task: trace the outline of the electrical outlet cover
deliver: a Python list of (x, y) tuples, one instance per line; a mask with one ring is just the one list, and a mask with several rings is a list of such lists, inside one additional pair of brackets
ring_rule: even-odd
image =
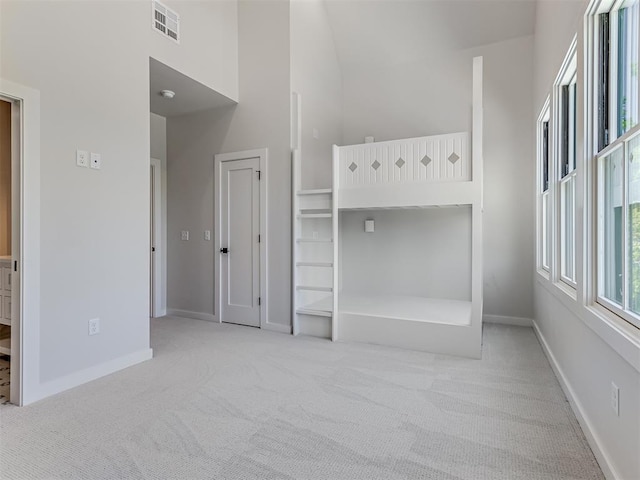
[(91, 337), (91, 335), (96, 335), (100, 333), (100, 323), (99, 318), (93, 318), (95, 319), (90, 319), (88, 322), (88, 333)]
[(89, 155), (87, 151), (80, 150), (76, 150), (76, 162), (77, 166), (82, 167), (88, 167), (89, 159)]

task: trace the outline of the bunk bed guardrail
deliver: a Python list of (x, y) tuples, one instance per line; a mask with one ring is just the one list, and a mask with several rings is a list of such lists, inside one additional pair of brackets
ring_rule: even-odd
[(339, 147), (338, 180), (341, 189), (398, 185), (410, 183), (455, 182), (467, 182), (472, 180), (472, 168), (470, 148), (470, 136), (468, 131), (448, 134)]

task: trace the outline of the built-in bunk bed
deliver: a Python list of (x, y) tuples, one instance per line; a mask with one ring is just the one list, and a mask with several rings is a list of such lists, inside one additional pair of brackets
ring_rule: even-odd
[(465, 132), (339, 147), (333, 149), (333, 189), (295, 192), (293, 205), (296, 210), (294, 284), (294, 334), (307, 332), (315, 318), (324, 318), (324, 328), (334, 341), (355, 341), (478, 358), (481, 354), (482, 312), (482, 57), (473, 60), (473, 86), (472, 133)]

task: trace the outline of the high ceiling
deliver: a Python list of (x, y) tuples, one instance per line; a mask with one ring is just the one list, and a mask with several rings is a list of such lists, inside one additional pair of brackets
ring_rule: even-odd
[[(232, 105), (237, 103), (205, 85), (150, 57), (149, 62), (150, 94), (150, 112), (166, 117), (177, 116), (218, 107)], [(160, 90), (170, 90), (175, 93), (175, 97), (171, 99), (163, 98), (160, 94)]]
[(385, 66), (439, 56), (449, 51), (465, 49), (533, 34), (535, 17), (535, 0), (325, 0), (327, 10), (339, 59), (343, 68)]

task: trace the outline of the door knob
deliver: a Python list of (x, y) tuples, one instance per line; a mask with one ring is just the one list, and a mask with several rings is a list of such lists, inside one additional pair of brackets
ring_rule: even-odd
[(226, 247), (222, 247), (224, 248), (220, 248), (220, 252), (226, 254), (228, 253), (228, 248)]

